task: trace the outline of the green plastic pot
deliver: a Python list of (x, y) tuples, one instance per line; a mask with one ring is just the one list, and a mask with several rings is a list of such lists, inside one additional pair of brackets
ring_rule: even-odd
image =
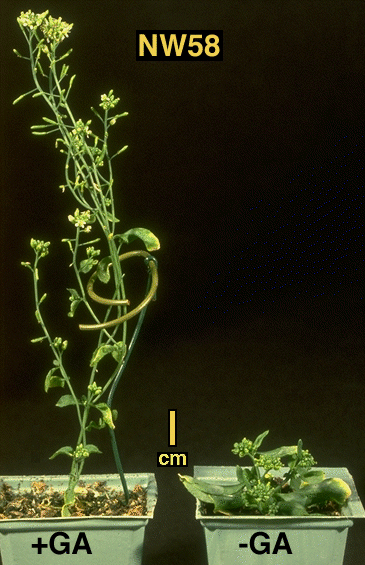
[[(0, 545), (2, 565), (59, 565), (65, 563), (72, 565), (102, 565), (108, 563), (115, 565), (141, 565), (145, 527), (152, 518), (157, 499), (157, 486), (154, 474), (126, 474), (127, 485), (131, 491), (137, 483), (147, 489), (147, 515), (142, 517), (136, 516), (115, 517), (51, 518), (0, 520)], [(0, 477), (0, 479), (15, 488), (28, 489), (32, 482), (42, 480), (57, 490), (66, 489), (68, 476), (13, 476), (11, 477)], [(92, 483), (96, 481), (106, 481), (107, 485), (115, 488), (120, 486), (120, 475), (83, 475), (82, 479), (86, 483)], [(49, 545), (38, 553), (38, 548), (31, 545), (38, 543), (38, 538), (42, 538), (42, 543)]]
[[(341, 478), (349, 484), (352, 494), (341, 516), (306, 516), (302, 517), (268, 516), (206, 516), (201, 514), (199, 501), (197, 502), (196, 517), (204, 528), (209, 565), (270, 565), (339, 565), (343, 565), (348, 530), (353, 524), (354, 519), (365, 518), (365, 511), (358, 496), (352, 477), (346, 468), (322, 468), (328, 478), (333, 477)], [(205, 481), (223, 484), (233, 484), (237, 482), (235, 467), (194, 467), (194, 476)]]

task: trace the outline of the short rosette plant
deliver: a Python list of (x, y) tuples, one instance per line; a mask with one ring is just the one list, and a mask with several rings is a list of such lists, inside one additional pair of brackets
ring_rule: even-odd
[(228, 515), (245, 515), (249, 514), (266, 515), (305, 516), (311, 514), (327, 514), (338, 515), (352, 493), (345, 480), (337, 478), (326, 478), (322, 470), (312, 468), (316, 463), (310, 452), (304, 450), (301, 439), (295, 446), (283, 446), (273, 450), (264, 452), (258, 450), (269, 431), (265, 431), (252, 441), (245, 438), (240, 442), (235, 443), (232, 452), (242, 458), (246, 457), (250, 459), (251, 467), (236, 466), (237, 484), (221, 485), (216, 482), (212, 483), (188, 476), (178, 475), (186, 488), (193, 496), (204, 504), (207, 513), (211, 507), (213, 512)]
[[(76, 310), (82, 306), (91, 323), (79, 325), (80, 329), (95, 332), (95, 347), (89, 363), (89, 380), (81, 397), (76, 394), (75, 387), (76, 378), (67, 362), (68, 340), (52, 334), (43, 311), (47, 294), (40, 290), (41, 280), (40, 264), (49, 253), (50, 242), (32, 239), (30, 243), (35, 255), (32, 261), (21, 263), (32, 272), (35, 303), (35, 314), (41, 335), (31, 341), (48, 343), (53, 355), (53, 363), (45, 378), (45, 391), (55, 387), (64, 388), (66, 393), (57, 400), (57, 407), (74, 406), (79, 429), (74, 446), (62, 446), (50, 458), (62, 455), (72, 459), (68, 487), (64, 495), (63, 516), (69, 516), (75, 501), (75, 491), (86, 460), (89, 456), (100, 451), (97, 446), (88, 442), (88, 431), (107, 427), (112, 435), (113, 449), (127, 501), (128, 492), (115, 441), (114, 430), (117, 413), (111, 406), (113, 395), (137, 336), (147, 304), (155, 297), (157, 282), (157, 264), (150, 252), (159, 249), (159, 240), (146, 228), (136, 228), (120, 233), (117, 227), (119, 220), (115, 211), (112, 160), (125, 150), (126, 145), (110, 156), (108, 145), (109, 131), (118, 120), (126, 116), (128, 112), (116, 113), (115, 108), (120, 100), (111, 91), (101, 96), (98, 110), (91, 108), (100, 126), (100, 133), (94, 133), (91, 120), (84, 121), (74, 116), (69, 104), (69, 98), (75, 75), (69, 78), (69, 66), (64, 62), (73, 49), (59, 54), (60, 46), (70, 33), (73, 25), (51, 16), (46, 11), (38, 15), (30, 11), (21, 14), (17, 21), (30, 49), (25, 57), (15, 50), (16, 55), (29, 62), (35, 88), (16, 99), (14, 103), (29, 95), (42, 98), (51, 114), (43, 118), (43, 123), (31, 126), (34, 135), (55, 135), (56, 148), (63, 154), (65, 165), (65, 182), (60, 188), (71, 192), (78, 206), (67, 216), (74, 229), (74, 236), (61, 239), (69, 248), (75, 283), (68, 291), (70, 302), (69, 317), (74, 317)], [(128, 312), (129, 301), (126, 295), (124, 275), (121, 262), (133, 256), (143, 257), (148, 273), (147, 295), (138, 306)], [(121, 247), (137, 238), (144, 243), (145, 249), (130, 251), (121, 255)], [(106, 356), (114, 359), (115, 366), (111, 375), (105, 376), (101, 367)], [(99, 296), (94, 290), (94, 284), (105, 283), (110, 299)], [(127, 322), (137, 314), (138, 322), (134, 324), (132, 337), (128, 337)], [(103, 304), (102, 309), (96, 310), (95, 303)]]

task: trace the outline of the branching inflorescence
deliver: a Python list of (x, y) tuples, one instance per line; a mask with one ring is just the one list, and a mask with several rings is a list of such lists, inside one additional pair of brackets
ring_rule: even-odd
[[(351, 494), (351, 490), (344, 480), (337, 478), (326, 478), (322, 469), (312, 469), (316, 462), (310, 453), (304, 449), (301, 439), (297, 445), (283, 446), (273, 450), (264, 452), (259, 450), (263, 441), (270, 431), (265, 431), (253, 441), (246, 438), (234, 444), (232, 452), (242, 458), (249, 458), (252, 467), (236, 467), (236, 484), (222, 484), (204, 481), (188, 476), (179, 475), (180, 479), (188, 491), (199, 501), (212, 506), (213, 512), (227, 515), (238, 514), (301, 516), (323, 512), (327, 509), (339, 513)], [(286, 460), (287, 468), (282, 460)], [(277, 474), (281, 469), (282, 475)]]
[[(29, 47), (29, 55), (25, 56), (14, 50), (18, 56), (30, 62), (34, 88), (16, 99), (14, 103), (29, 95), (43, 98), (53, 117), (43, 117), (43, 124), (31, 126), (34, 135), (56, 134), (56, 146), (65, 157), (65, 183), (60, 187), (62, 191), (69, 190), (77, 202), (77, 208), (67, 217), (75, 229), (75, 237), (63, 239), (72, 254), (72, 265), (76, 281), (76, 288), (69, 288), (70, 308), (68, 316), (73, 317), (80, 303), (85, 307), (93, 323), (79, 324), (80, 330), (93, 330), (97, 331), (96, 346), (90, 362), (90, 376), (86, 392), (81, 398), (77, 397), (63, 356), (69, 343), (64, 338), (52, 336), (43, 316), (43, 303), (47, 296), (39, 291), (39, 263), (49, 252), (50, 243), (32, 239), (31, 244), (35, 254), (33, 262), (22, 262), (32, 272), (37, 321), (43, 334), (31, 341), (36, 342), (47, 341), (53, 353), (53, 364), (45, 379), (45, 390), (55, 387), (65, 388), (67, 392), (57, 402), (57, 407), (75, 406), (79, 431), (75, 447), (65, 446), (57, 450), (50, 459), (62, 454), (72, 459), (68, 488), (65, 493), (63, 515), (68, 516), (75, 499), (75, 488), (79, 480), (85, 461), (92, 453), (101, 453), (97, 446), (87, 443), (87, 431), (108, 427), (113, 433), (116, 411), (111, 408), (112, 396), (135, 339), (135, 332), (127, 347), (127, 321), (133, 316), (143, 313), (149, 301), (155, 296), (157, 285), (157, 272), (156, 261), (149, 253), (159, 248), (159, 240), (146, 228), (134, 228), (122, 233), (114, 233), (119, 220), (115, 213), (112, 161), (125, 150), (126, 145), (110, 156), (108, 149), (109, 128), (128, 113), (114, 113), (119, 100), (111, 91), (101, 96), (100, 110), (91, 109), (102, 125), (102, 135), (96, 135), (91, 128), (92, 122), (75, 118), (69, 104), (69, 98), (75, 76), (68, 77), (69, 67), (64, 61), (70, 54), (72, 49), (62, 54), (58, 52), (60, 44), (68, 37), (73, 25), (52, 17), (46, 12), (37, 15), (30, 11), (20, 15), (18, 22)], [(149, 274), (149, 281), (146, 297), (141, 304), (129, 312), (121, 263), (132, 256), (144, 257)], [(95, 379), (99, 363), (108, 354), (115, 360), (116, 366), (111, 376), (103, 380), (98, 372), (98, 384)], [(97, 280), (113, 286), (112, 298), (104, 298), (97, 295), (92, 287)], [(121, 247), (134, 239), (142, 240), (147, 250), (136, 250), (121, 254)], [(101, 320), (95, 311), (94, 301), (108, 306)], [(100, 228), (102, 237), (89, 236), (90, 232), (95, 231), (94, 224)], [(120, 472), (126, 497), (129, 498), (121, 467)], [(93, 413), (100, 415), (96, 422), (91, 419)], [(92, 275), (85, 280), (85, 274), (92, 271)], [(102, 400), (109, 393), (108, 400)]]

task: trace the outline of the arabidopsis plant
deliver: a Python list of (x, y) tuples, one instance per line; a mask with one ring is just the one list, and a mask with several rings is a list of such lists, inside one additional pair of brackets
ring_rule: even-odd
[[(75, 491), (86, 459), (92, 454), (101, 452), (96, 446), (87, 442), (89, 430), (107, 427), (111, 434), (114, 454), (127, 500), (128, 492), (114, 436), (115, 420), (118, 413), (110, 407), (114, 393), (138, 333), (147, 304), (155, 296), (157, 284), (157, 268), (155, 258), (149, 253), (159, 248), (159, 240), (146, 228), (133, 228), (123, 233), (115, 233), (119, 220), (115, 210), (112, 161), (125, 150), (126, 145), (110, 156), (108, 145), (109, 130), (121, 118), (128, 114), (113, 112), (120, 99), (113, 94), (113, 90), (101, 95), (100, 111), (91, 108), (100, 126), (101, 133), (95, 133), (91, 119), (86, 121), (75, 117), (70, 106), (69, 99), (75, 75), (69, 77), (69, 66), (63, 62), (70, 54), (72, 49), (60, 54), (59, 47), (69, 35), (74, 25), (53, 17), (46, 11), (37, 15), (29, 10), (19, 16), (18, 23), (28, 45), (28, 55), (22, 55), (14, 49), (15, 54), (29, 62), (35, 88), (15, 99), (14, 104), (29, 94), (43, 99), (51, 115), (43, 117), (43, 123), (31, 126), (34, 135), (56, 135), (55, 145), (64, 157), (65, 183), (60, 187), (64, 193), (67, 189), (75, 197), (77, 208), (67, 216), (74, 229), (74, 236), (61, 239), (69, 246), (76, 288), (68, 288), (70, 302), (69, 317), (73, 318), (79, 306), (83, 306), (82, 315), (90, 318), (93, 324), (79, 324), (79, 328), (96, 332), (95, 348), (89, 363), (90, 373), (84, 396), (77, 396), (74, 385), (76, 378), (64, 357), (69, 340), (53, 336), (43, 313), (43, 303), (47, 297), (46, 293), (41, 295), (39, 264), (49, 253), (50, 242), (31, 239), (31, 246), (34, 252), (34, 261), (22, 263), (32, 272), (35, 303), (35, 315), (42, 335), (32, 340), (36, 343), (46, 341), (53, 355), (53, 363), (45, 378), (45, 391), (56, 387), (63, 388), (68, 392), (59, 398), (56, 407), (74, 406), (79, 429), (75, 439), (75, 447), (63, 446), (50, 457), (61, 455), (71, 458), (69, 482), (64, 498), (63, 516), (71, 515), (75, 499)], [(134, 256), (145, 259), (148, 275), (147, 295), (140, 305), (129, 312), (121, 261)], [(121, 255), (121, 247), (136, 238), (143, 242), (146, 250), (133, 250)], [(115, 367), (111, 375), (106, 376), (101, 368), (105, 355), (114, 359)], [(110, 298), (102, 298), (92, 289), (97, 282), (107, 284)], [(139, 317), (129, 344), (127, 322), (138, 313)], [(104, 305), (104, 312), (96, 311), (94, 302)], [(92, 275), (84, 278), (93, 269)], [(94, 380), (98, 373), (98, 383)], [(93, 240), (89, 235), (93, 231)]]
[[(246, 438), (234, 444), (232, 452), (242, 458), (249, 457), (252, 467), (236, 467), (237, 484), (222, 485), (218, 482), (210, 483), (188, 476), (178, 475), (188, 491), (200, 501), (211, 506), (214, 512), (229, 515), (233, 514), (280, 515), (296, 515), (301, 516), (329, 511), (338, 513), (351, 494), (351, 490), (343, 480), (335, 478), (326, 479), (322, 470), (312, 469), (316, 462), (308, 450), (303, 450), (301, 439), (295, 446), (285, 446), (266, 452), (259, 451), (261, 444), (270, 431), (265, 431), (253, 441)], [(282, 474), (269, 472), (282, 470)], [(286, 459), (286, 468), (282, 459)]]

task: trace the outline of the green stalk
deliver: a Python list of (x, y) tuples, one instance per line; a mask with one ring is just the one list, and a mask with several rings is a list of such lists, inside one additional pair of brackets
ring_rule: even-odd
[[(46, 377), (46, 389), (67, 385), (70, 395), (63, 396), (57, 405), (61, 407), (71, 404), (75, 405), (79, 427), (76, 447), (66, 446), (59, 449), (51, 458), (61, 453), (72, 457), (69, 479), (64, 499), (63, 515), (69, 515), (69, 508), (75, 501), (75, 488), (79, 480), (86, 458), (92, 453), (98, 452), (98, 447), (87, 444), (87, 430), (93, 425), (97, 427), (109, 426), (112, 433), (114, 427), (109, 399), (107, 403), (99, 402), (101, 397), (110, 390), (113, 395), (125, 365), (124, 359), (127, 337), (127, 320), (120, 319), (127, 315), (127, 306), (119, 303), (126, 300), (123, 273), (119, 254), (122, 243), (129, 240), (131, 233), (143, 241), (148, 251), (159, 249), (158, 239), (147, 230), (140, 228), (116, 236), (114, 231), (116, 222), (113, 189), (113, 175), (111, 160), (125, 149), (120, 150), (111, 157), (108, 152), (108, 130), (123, 113), (109, 117), (109, 110), (115, 107), (119, 99), (115, 99), (111, 91), (101, 97), (104, 114), (103, 118), (94, 110), (103, 125), (103, 134), (101, 139), (89, 129), (90, 120), (86, 123), (76, 119), (68, 103), (68, 99), (75, 75), (68, 82), (68, 86), (63, 89), (68, 71), (68, 65), (57, 66), (70, 54), (71, 50), (57, 58), (56, 49), (73, 27), (59, 19), (55, 20), (46, 12), (37, 15), (29, 11), (17, 19), (28, 44), (29, 57), (23, 57), (16, 51), (17, 55), (29, 61), (35, 88), (26, 94), (42, 97), (52, 112), (54, 120), (44, 116), (42, 125), (32, 126), (33, 134), (44, 135), (57, 131), (60, 135), (56, 140), (56, 145), (65, 156), (65, 177), (66, 185), (82, 209), (77, 209), (69, 218), (76, 228), (75, 239), (67, 239), (72, 255), (72, 265), (79, 291), (71, 290), (71, 317), (79, 303), (83, 303), (96, 324), (90, 325), (80, 324), (80, 329), (98, 329), (97, 346), (92, 358), (87, 394), (78, 399), (63, 361), (63, 354), (68, 343), (58, 338), (53, 339), (44, 321), (40, 308), (43, 297), (39, 300), (38, 283), (38, 260), (47, 254), (48, 243), (32, 240), (31, 245), (37, 254), (32, 267), (30, 263), (22, 263), (32, 270), (37, 319), (42, 328), (44, 336), (33, 341), (47, 340), (54, 356), (53, 367)], [(105, 237), (104, 245), (107, 249), (107, 254), (101, 263), (99, 271), (94, 272), (92, 282), (99, 276), (101, 281), (108, 282), (108, 277), (101, 271), (110, 260), (113, 276), (112, 300), (120, 302), (116, 305), (110, 300), (102, 299), (98, 300), (108, 306), (101, 323), (90, 302), (99, 299), (83, 281), (83, 275), (93, 268), (94, 258), (102, 250), (86, 249), (88, 259), (80, 261), (80, 247), (100, 241), (80, 242), (81, 232), (89, 232), (95, 219)], [(99, 362), (106, 353), (111, 353), (118, 363), (112, 375), (104, 383), (96, 384), (95, 379)], [(128, 314), (128, 319), (144, 308), (151, 299), (157, 285), (157, 268), (155, 264), (154, 269), (154, 284), (144, 302), (137, 308)], [(89, 421), (91, 407), (102, 413), (101, 424), (97, 425)], [(125, 482), (118, 455), (116, 461), (125, 488)], [(110, 319), (114, 307), (117, 307), (117, 318)], [(94, 140), (94, 146), (88, 144), (89, 136)], [(122, 341), (118, 341), (117, 334), (120, 330)], [(21, 95), (14, 103), (19, 101), (26, 95)], [(139, 331), (142, 316), (137, 325)]]
[(35, 298), (36, 310), (36, 317), (42, 328), (44, 334), (50, 346), (61, 373), (75, 402), (76, 410), (78, 419), (81, 426), (82, 426), (82, 421), (81, 414), (76, 396), (66, 370), (64, 368), (62, 354), (57, 350), (44, 322), (43, 317), (40, 310), (40, 304), (38, 286), (39, 275), (38, 274), (38, 268), (39, 256), (40, 255), (36, 254), (36, 258), (34, 263), (33, 274), (34, 294)]

